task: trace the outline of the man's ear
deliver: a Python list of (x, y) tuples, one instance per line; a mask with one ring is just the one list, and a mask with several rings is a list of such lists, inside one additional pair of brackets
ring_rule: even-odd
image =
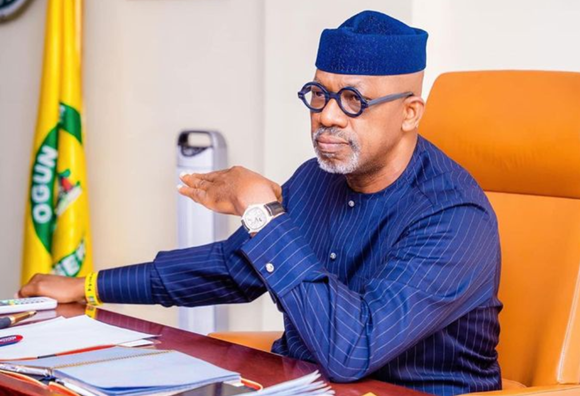
[(423, 115), (425, 103), (421, 97), (417, 96), (413, 96), (408, 98), (404, 102), (404, 117), (402, 125), (402, 130), (406, 132), (412, 131), (418, 128), (419, 123)]

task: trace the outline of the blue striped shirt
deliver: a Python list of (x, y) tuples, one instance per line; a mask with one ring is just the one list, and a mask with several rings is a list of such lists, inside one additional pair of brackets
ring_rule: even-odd
[(468, 173), (425, 139), (420, 136), (409, 165), (395, 182), (380, 192), (369, 194), (358, 193), (350, 189), (343, 175), (330, 174), (321, 170), (314, 159), (304, 163), (282, 188), (286, 211), (251, 239), (242, 227), (225, 241), (202, 246), (159, 253), (153, 262), (103, 271), (99, 274), (98, 289), (101, 299), (106, 302), (193, 306), (251, 301), (268, 291), (284, 316), (285, 334), (273, 346), (272, 352), (317, 363), (331, 380), (339, 382), (353, 381), (366, 376), (439, 395), (447, 395), (501, 389), (501, 380), (496, 351), (499, 333), (498, 314), (502, 306), (497, 297), (500, 269), (500, 251), (496, 217), (484, 193)]

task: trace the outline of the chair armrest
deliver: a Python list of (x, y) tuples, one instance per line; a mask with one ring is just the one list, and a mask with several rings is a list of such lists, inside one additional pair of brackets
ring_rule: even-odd
[(273, 342), (281, 337), (283, 333), (278, 331), (274, 332), (269, 332), (263, 331), (261, 332), (221, 332), (211, 333), (207, 336), (214, 338), (260, 350), (270, 352)]

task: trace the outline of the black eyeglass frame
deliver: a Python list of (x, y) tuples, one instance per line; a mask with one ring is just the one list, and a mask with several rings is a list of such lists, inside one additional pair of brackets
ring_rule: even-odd
[[(369, 107), (377, 104), (389, 102), (399, 99), (413, 96), (415, 94), (409, 91), (401, 93), (391, 94), (371, 100), (367, 100), (355, 87), (345, 87), (336, 92), (331, 92), (321, 84), (316, 82), (307, 82), (298, 93), (298, 97), (312, 112), (317, 113), (322, 112), (332, 98), (336, 101), (340, 108), (347, 116), (355, 118), (359, 116)], [(356, 114), (345, 110), (342, 104), (341, 95), (344, 91), (348, 91), (352, 92), (359, 97), (361, 104), (361, 108)], [(319, 87), (325, 96), (325, 104), (320, 108), (315, 108), (311, 107), (306, 98), (306, 94), (312, 90), (308, 89), (313, 86)]]

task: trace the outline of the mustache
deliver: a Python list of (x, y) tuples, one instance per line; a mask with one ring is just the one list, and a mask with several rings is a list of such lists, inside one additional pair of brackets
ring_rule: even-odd
[(315, 132), (312, 138), (314, 144), (321, 135), (326, 134), (336, 137), (340, 138), (346, 141), (351, 145), (358, 146), (358, 142), (353, 139), (351, 135), (336, 127), (319, 127)]

